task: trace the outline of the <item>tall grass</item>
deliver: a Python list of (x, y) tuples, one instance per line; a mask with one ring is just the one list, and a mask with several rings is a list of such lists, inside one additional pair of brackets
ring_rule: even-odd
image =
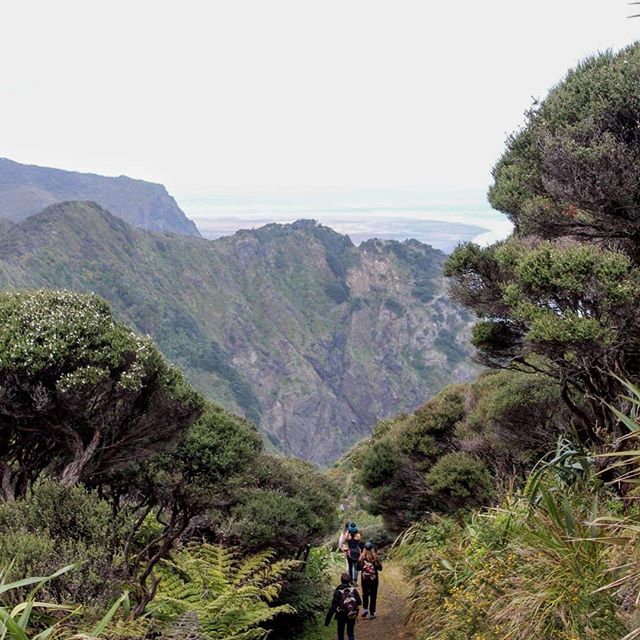
[(428, 526), (420, 525), (409, 531), (400, 542), (398, 553), (409, 566), (413, 575), (410, 618), (423, 631), (423, 640), (609, 640), (623, 636), (627, 631), (617, 611), (615, 596), (602, 590), (611, 580), (612, 549), (600, 541), (598, 528), (592, 524), (600, 512), (599, 497), (571, 491), (540, 481), (535, 501), (523, 496), (508, 495), (498, 508), (475, 514), (464, 525), (448, 519), (436, 520)]

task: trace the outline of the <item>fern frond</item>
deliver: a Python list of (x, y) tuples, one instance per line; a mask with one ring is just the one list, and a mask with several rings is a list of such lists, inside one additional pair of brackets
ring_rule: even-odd
[[(290, 614), (296, 611), (289, 605), (270, 607), (282, 591), (285, 575), (300, 567), (298, 562), (288, 560), (274, 561), (274, 552), (267, 551), (245, 558), (241, 558), (237, 550), (208, 544), (190, 543), (175, 554), (173, 560), (164, 562), (161, 569), (162, 577), (155, 603), (154, 612), (159, 618), (174, 621), (174, 630), (186, 629), (185, 620), (197, 621), (200, 635), (210, 640), (261, 640), (268, 635), (268, 631), (261, 628), (261, 624), (283, 614)], [(176, 640), (187, 640), (184, 633)]]

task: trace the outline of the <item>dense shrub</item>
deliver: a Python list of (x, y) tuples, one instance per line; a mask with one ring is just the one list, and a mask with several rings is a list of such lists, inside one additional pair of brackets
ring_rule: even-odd
[(495, 489), (493, 479), (483, 463), (479, 460), (464, 452), (454, 452), (446, 455), (439, 459), (426, 475), (426, 482), (429, 487), (436, 495), (435, 500), (440, 503), (445, 510), (452, 511), (461, 508), (477, 506), (488, 503), (495, 495)]
[[(104, 605), (121, 587), (127, 576), (122, 550), (122, 541), (131, 523), (122, 517), (115, 518), (110, 504), (94, 492), (79, 486), (67, 488), (52, 480), (43, 480), (36, 485), (23, 500), (0, 502), (0, 567), (8, 571), (7, 577), (10, 582), (27, 576), (50, 575), (65, 565), (76, 564), (74, 569), (44, 586), (44, 594), (54, 601)], [(24, 593), (16, 590), (15, 597), (24, 597)]]
[(368, 487), (373, 488), (386, 484), (393, 476), (396, 472), (400, 463), (400, 455), (396, 443), (389, 437), (374, 442), (368, 447), (362, 460), (361, 475), (362, 482)]
[(490, 503), (495, 494), (495, 487), (513, 479), (523, 479), (538, 459), (552, 447), (558, 435), (569, 431), (569, 411), (561, 400), (559, 386), (545, 375), (503, 371), (481, 376), (471, 384), (449, 386), (412, 414), (385, 421), (376, 427), (371, 439), (361, 444), (351, 456), (370, 499), (364, 503), (370, 513), (382, 515), (388, 527), (396, 532), (430, 511), (450, 512)]
[(326, 283), (324, 288), (327, 296), (336, 304), (341, 304), (347, 301), (350, 296), (350, 288), (344, 280), (334, 280)]
[(253, 476), (255, 486), (245, 490), (227, 525), (230, 529), (226, 533), (227, 538), (234, 543), (251, 550), (270, 548), (283, 555), (297, 555), (302, 553), (306, 545), (316, 542), (336, 527), (337, 521), (336, 507), (339, 495), (337, 487), (311, 465), (299, 460), (290, 460), (264, 454), (256, 464)]

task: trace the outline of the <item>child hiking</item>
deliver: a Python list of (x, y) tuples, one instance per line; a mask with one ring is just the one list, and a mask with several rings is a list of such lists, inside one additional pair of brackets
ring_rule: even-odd
[(340, 538), (340, 547), (346, 556), (348, 565), (348, 571), (352, 581), (357, 584), (358, 572), (358, 563), (363, 545), (357, 526), (354, 522), (347, 523), (347, 525)]
[(345, 640), (345, 629), (346, 631), (348, 640), (355, 640), (355, 626), (362, 601), (356, 587), (352, 586), (349, 573), (344, 572), (341, 577), (341, 584), (335, 589), (330, 608), (325, 619), (325, 626), (329, 625), (333, 617), (335, 616), (337, 623), (338, 640)]
[(373, 547), (372, 542), (367, 542), (358, 561), (358, 567), (361, 572), (361, 578), (363, 605), (363, 611), (362, 616), (366, 618), (375, 619), (376, 615), (377, 596), (379, 583), (379, 573), (383, 568), (379, 558)]

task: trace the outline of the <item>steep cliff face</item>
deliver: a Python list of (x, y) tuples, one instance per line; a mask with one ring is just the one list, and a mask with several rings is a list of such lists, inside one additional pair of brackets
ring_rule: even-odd
[(468, 379), (472, 374), (467, 337), (470, 318), (447, 298), (442, 269), (444, 254), (418, 242), (369, 241), (356, 248), (347, 237), (307, 220), (288, 225), (272, 225), (213, 241), (146, 232), (131, 227), (92, 203), (66, 203), (55, 206), (8, 229), (0, 241), (0, 287), (52, 287), (94, 291), (109, 299), (119, 316), (155, 338), (166, 354), (184, 368), (193, 384), (210, 397), (258, 422), (269, 441), (277, 448), (320, 463), (331, 463), (354, 441), (368, 434), (377, 420), (413, 409), (450, 381)]
[(15, 221), (19, 221), (39, 212), (48, 206), (61, 201), (84, 200), (93, 201), (134, 226), (156, 231), (165, 231), (188, 236), (200, 236), (195, 223), (188, 219), (163, 185), (132, 179), (126, 176), (110, 177), (21, 164), (0, 157), (0, 217)]

